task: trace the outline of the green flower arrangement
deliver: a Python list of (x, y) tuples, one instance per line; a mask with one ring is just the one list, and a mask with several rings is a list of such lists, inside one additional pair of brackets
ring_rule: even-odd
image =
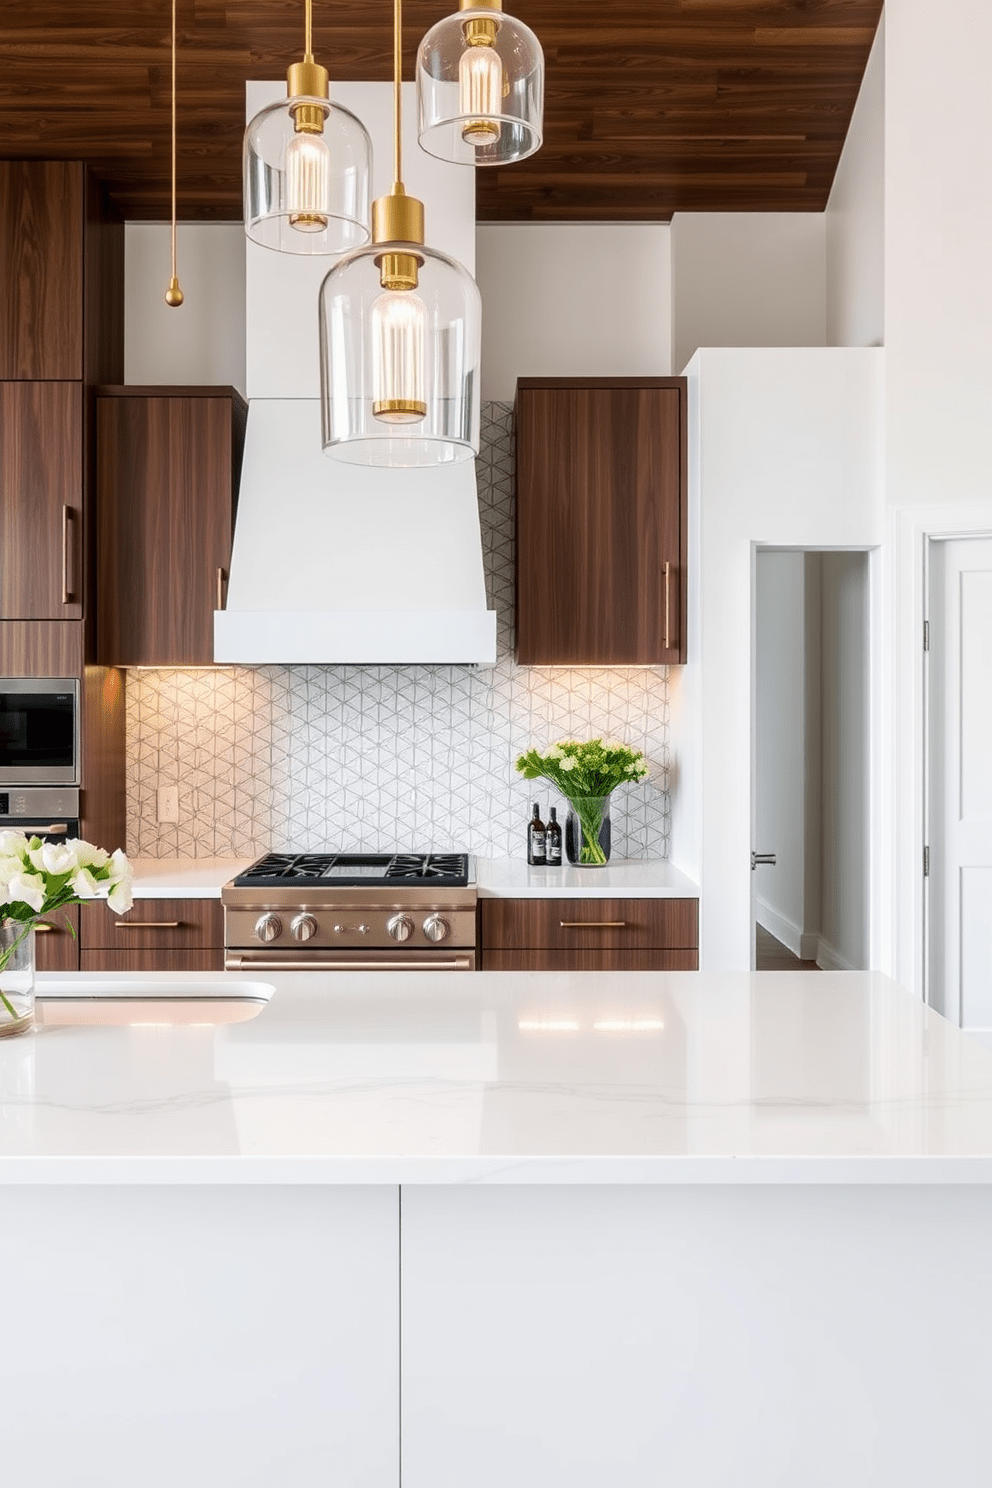
[(608, 798), (618, 785), (644, 779), (649, 773), (643, 753), (617, 741), (605, 741), (599, 738), (588, 741), (561, 740), (543, 751), (532, 749), (519, 756), (515, 767), (528, 781), (541, 777), (548, 779), (567, 800), (578, 821), (581, 831), (578, 862), (585, 865), (605, 865), (607, 856), (599, 839)]

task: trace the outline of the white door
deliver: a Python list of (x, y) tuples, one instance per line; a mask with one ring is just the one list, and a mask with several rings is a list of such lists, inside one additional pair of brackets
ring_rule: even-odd
[(929, 999), (932, 1005), (963, 1028), (992, 1030), (992, 777), (992, 537), (932, 542), (930, 548), (929, 601), (930, 652), (929, 665)]

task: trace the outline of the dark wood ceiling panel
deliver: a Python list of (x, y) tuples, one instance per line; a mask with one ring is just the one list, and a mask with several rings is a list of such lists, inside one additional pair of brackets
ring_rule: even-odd
[[(507, 0), (507, 6), (535, 29), (547, 57), (546, 135), (542, 151), (522, 164), (477, 173), (479, 220), (668, 220), (676, 210), (822, 210), (826, 203), (882, 7), (882, 0), (620, 0)], [(92, 160), (129, 219), (162, 219), (169, 214), (170, 0), (52, 0), (46, 7), (0, 5), (0, 157)], [(179, 214), (184, 220), (237, 219), (241, 214), (241, 146), (245, 80), (281, 77), (301, 52), (304, 0), (178, 0)], [(315, 53), (336, 79), (388, 79), (391, 70), (390, 0), (314, 0)], [(406, 0), (403, 17), (406, 76), (411, 77), (418, 38), (457, 1)]]

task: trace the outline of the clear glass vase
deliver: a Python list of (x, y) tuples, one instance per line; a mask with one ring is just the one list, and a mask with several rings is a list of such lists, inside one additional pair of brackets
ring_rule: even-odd
[(569, 798), (565, 827), (565, 849), (568, 862), (576, 866), (591, 867), (605, 866), (609, 860), (611, 843), (610, 800), (608, 796)]
[(22, 1033), (32, 1028), (34, 1016), (35, 976), (35, 933), (33, 925), (8, 920), (0, 924), (0, 1037)]

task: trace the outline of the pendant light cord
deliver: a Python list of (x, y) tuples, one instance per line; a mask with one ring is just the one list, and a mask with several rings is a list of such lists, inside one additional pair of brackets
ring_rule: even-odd
[(177, 261), (177, 229), (176, 220), (177, 216), (176, 195), (176, 132), (176, 10), (177, 0), (172, 0), (171, 58), (172, 62), (171, 91), (171, 273), (173, 278), (177, 277), (176, 269)]
[(402, 169), (401, 113), (402, 101), (401, 89), (402, 73), (402, 0), (394, 0), (394, 192), (403, 192)]
[(305, 0), (305, 61), (309, 62), (313, 62), (312, 43), (312, 0)]
[(184, 297), (179, 282), (177, 272), (177, 214), (176, 165), (177, 155), (176, 60), (176, 10), (177, 0), (172, 0), (171, 17), (171, 218), (171, 275), (169, 287), (165, 297), (167, 305), (171, 308), (178, 308), (183, 302)]

